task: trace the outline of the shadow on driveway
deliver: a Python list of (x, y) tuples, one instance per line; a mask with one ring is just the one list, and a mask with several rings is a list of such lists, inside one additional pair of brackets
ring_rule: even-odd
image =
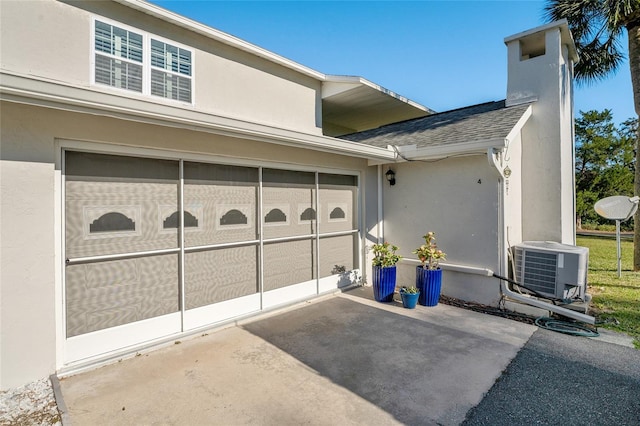
[(441, 305), (433, 308), (418, 306), (415, 311), (406, 310), (396, 304), (385, 305), (367, 300), (367, 289), (360, 288), (346, 294), (356, 295), (365, 291), (365, 298), (343, 296), (243, 326), (243, 328), (297, 359), (334, 383), (365, 399), (390, 414), (398, 421), (405, 424), (461, 424), (468, 410), (479, 402), (533, 331), (531, 326)]
[(535, 330), (534, 326), (444, 305), (429, 308), (420, 306), (412, 310), (402, 308), (398, 303), (382, 304), (372, 300), (370, 288), (360, 287), (346, 293), (314, 300), (280, 312), (260, 316), (233, 327), (229, 327), (91, 371), (62, 379), (59, 384), (73, 425), (188, 424), (330, 425), (435, 424), (457, 425), (464, 421), (466, 413), (479, 403)]

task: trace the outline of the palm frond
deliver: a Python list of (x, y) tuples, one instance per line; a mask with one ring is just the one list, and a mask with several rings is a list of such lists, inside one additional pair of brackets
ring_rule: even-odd
[(610, 75), (615, 73), (625, 59), (620, 41), (624, 27), (622, 23), (628, 14), (640, 8), (640, 0), (550, 0), (544, 8), (546, 18), (550, 21), (566, 19), (573, 36), (580, 59), (575, 68), (575, 76), (578, 84), (589, 85)]

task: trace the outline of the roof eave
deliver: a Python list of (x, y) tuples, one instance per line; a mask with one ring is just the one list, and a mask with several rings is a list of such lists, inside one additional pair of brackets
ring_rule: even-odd
[[(387, 149), (392, 150), (397, 154), (394, 162), (436, 160), (453, 157), (472, 155), (485, 155), (488, 149), (499, 151), (506, 149), (510, 144), (520, 133), (532, 114), (532, 105), (529, 105), (524, 111), (518, 120), (504, 138), (499, 138), (479, 139), (471, 141), (451, 144), (417, 147), (417, 145), (409, 145), (401, 146), (389, 145)], [(370, 161), (369, 165), (380, 164), (385, 164), (378, 161)]]
[(502, 149), (507, 146), (507, 141), (503, 138), (488, 139), (436, 146), (416, 148), (413, 152), (407, 150), (402, 155), (408, 160), (429, 160), (440, 159), (449, 157), (458, 156), (485, 154), (488, 148)]
[(312, 134), (224, 117), (161, 104), (154, 104), (155, 110), (151, 108), (148, 101), (127, 98), (125, 104), (122, 97), (100, 91), (92, 90), (5, 72), (0, 73), (0, 100), (73, 112), (99, 115), (137, 122), (191, 130), (312, 150), (366, 159), (389, 161), (395, 157), (394, 152), (387, 149), (325, 136)]
[(396, 154), (393, 161), (383, 161), (376, 159), (369, 160), (369, 165), (385, 164), (418, 161), (428, 161), (441, 160), (446, 158), (476, 155), (486, 155), (487, 149), (504, 150), (508, 145), (508, 140), (504, 138), (494, 138), (492, 139), (478, 140), (453, 144), (423, 147), (417, 147), (416, 145), (402, 146), (397, 146), (389, 145), (387, 148)]
[(386, 95), (403, 102), (428, 113), (434, 113), (434, 111), (427, 107), (386, 88), (362, 77), (358, 76), (353, 76), (331, 75), (325, 75), (325, 83), (337, 83), (354, 84), (362, 86), (366, 86)]
[(520, 133), (525, 124), (531, 116), (534, 107), (530, 104), (516, 123), (506, 137), (507, 142), (509, 143), (514, 140), (516, 136)]

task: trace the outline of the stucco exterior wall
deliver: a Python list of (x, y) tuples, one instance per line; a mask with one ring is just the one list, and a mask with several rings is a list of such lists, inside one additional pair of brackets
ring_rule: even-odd
[(2, 52), (0, 63), (3, 70), (65, 82), (76, 85), (88, 86), (90, 75), (89, 63), (91, 40), (90, 36), (89, 15), (79, 9), (51, 0), (32, 2), (6, 1), (0, 2), (0, 48)]
[[(102, 92), (116, 93), (122, 96), (140, 99), (153, 103), (159, 103), (308, 133), (321, 134), (321, 82), (303, 74), (160, 20), (115, 3), (107, 2), (86, 2), (70, 4), (53, 0), (15, 2), (0, 2), (0, 51), (0, 65), (3, 71), (59, 82)], [(156, 36), (193, 49), (193, 105), (91, 83), (92, 46), (93, 42), (92, 21), (93, 17), (113, 20), (114, 25), (122, 24), (142, 33)]]
[[(522, 139), (519, 133), (511, 142), (505, 154), (507, 160), (506, 164), (509, 168), (510, 172), (510, 177), (505, 177), (503, 185), (504, 195), (504, 205), (505, 249), (523, 241), (522, 232), (523, 232), (522, 225), (522, 182)], [(504, 273), (508, 270), (505, 268)]]
[(544, 33), (544, 55), (527, 58), (522, 57), (521, 43), (518, 39), (508, 43), (508, 75), (507, 102), (516, 102), (520, 99), (537, 99), (532, 106), (534, 112), (522, 131), (522, 188), (523, 240), (556, 241), (569, 244), (575, 243), (573, 136), (571, 67), (566, 46), (562, 45), (560, 28), (553, 28)]
[(366, 173), (364, 176), (366, 192), (365, 197), (365, 205), (364, 209), (367, 214), (364, 220), (365, 238), (365, 255), (363, 256), (364, 268), (364, 277), (370, 285), (371, 283), (371, 274), (372, 268), (371, 264), (372, 258), (370, 247), (378, 242), (378, 237), (382, 235), (382, 218), (379, 218), (378, 191), (378, 166), (372, 166), (367, 168)]
[(562, 232), (561, 242), (568, 244), (576, 244), (575, 171), (575, 144), (574, 121), (573, 82), (573, 64), (568, 61), (569, 55), (566, 44), (561, 46), (560, 70), (560, 125), (561, 139), (564, 143), (561, 144), (561, 178), (563, 189), (561, 198)]
[(7, 102), (2, 102), (0, 120), (1, 200), (0, 279), (0, 329), (2, 337), (0, 344), (0, 389), (10, 388), (47, 376), (60, 367), (60, 357), (55, 354), (59, 349), (61, 332), (56, 328), (61, 322), (62, 310), (56, 308), (61, 300), (62, 251), (60, 238), (62, 198), (58, 182), (60, 171), (56, 167), (56, 141), (73, 140), (81, 147), (83, 142), (97, 142), (123, 153), (135, 147), (163, 149), (176, 152), (176, 159), (184, 152), (202, 154), (205, 160), (232, 158), (236, 160), (264, 164), (292, 164), (313, 169), (322, 168), (366, 172), (366, 160), (210, 134), (138, 123), (111, 118), (55, 110)]
[[(22, 385), (26, 376), (32, 379), (46, 377), (55, 370), (55, 314), (54, 291), (54, 250), (53, 189), (54, 183), (53, 164), (30, 161), (2, 161), (0, 163), (0, 195), (2, 212), (0, 226), (0, 292), (1, 296), (0, 315), (0, 358), (0, 389)], [(3, 144), (5, 139), (4, 109), (2, 116)]]
[[(447, 255), (447, 262), (497, 270), (499, 265), (498, 232), (499, 185), (497, 172), (490, 166), (485, 155), (446, 159), (433, 162), (414, 162), (397, 164), (392, 167), (396, 173), (396, 186), (390, 186), (385, 180), (384, 187), (384, 235), (386, 240), (400, 247), (400, 254), (407, 259), (416, 259), (412, 251), (424, 242), (422, 236), (429, 231), (435, 231), (438, 245)], [(496, 304), (500, 297), (499, 281), (492, 278), (449, 271), (444, 271), (442, 294), (462, 299), (488, 304)], [(398, 269), (398, 286), (415, 284), (415, 263), (401, 262)]]

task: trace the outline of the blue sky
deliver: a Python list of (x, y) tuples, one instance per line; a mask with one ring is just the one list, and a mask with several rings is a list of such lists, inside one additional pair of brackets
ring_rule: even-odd
[[(542, 25), (544, 1), (320, 1), (270, 1), (154, 0), (153, 3), (264, 48), (323, 73), (361, 76), (437, 111), (442, 111), (505, 98), (507, 81), (505, 37)], [(595, 85), (575, 88), (575, 111), (612, 109), (616, 123), (635, 116), (628, 63), (626, 59), (617, 74)], [(621, 45), (627, 54), (626, 33)]]

